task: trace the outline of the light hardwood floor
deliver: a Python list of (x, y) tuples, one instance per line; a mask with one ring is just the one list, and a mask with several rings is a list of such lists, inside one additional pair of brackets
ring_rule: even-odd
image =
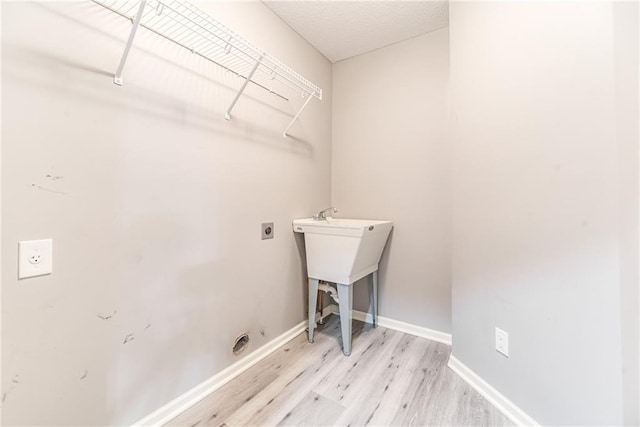
[(354, 320), (352, 353), (350, 357), (342, 355), (339, 316), (332, 315), (316, 331), (314, 344), (308, 344), (305, 334), (299, 335), (277, 351), (257, 364), (168, 423), (169, 426), (273, 426), (277, 425), (288, 426), (332, 425), (341, 426), (394, 426), (399, 425), (422, 426), (499, 426), (512, 425), (505, 417), (447, 367), (450, 349), (447, 345), (380, 327), (375, 328)]

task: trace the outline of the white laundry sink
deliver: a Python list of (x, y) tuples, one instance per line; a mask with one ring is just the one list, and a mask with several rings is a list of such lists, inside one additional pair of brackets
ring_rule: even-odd
[(350, 284), (378, 269), (378, 264), (387, 239), (393, 225), (392, 221), (335, 218), (329, 217), (323, 220), (314, 220), (313, 218), (297, 219), (293, 221), (293, 231), (305, 234), (305, 243), (308, 277), (323, 280), (335, 283)]
[[(353, 283), (370, 274), (370, 310), (375, 328), (377, 324), (377, 299), (378, 265), (386, 242), (393, 225), (391, 221), (351, 219), (337, 219), (323, 216), (327, 209), (313, 218), (298, 219), (293, 221), (293, 232), (304, 233), (308, 276), (308, 339), (311, 344), (314, 336), (316, 304), (320, 280), (335, 283), (338, 299), (343, 346), (343, 353), (348, 357), (351, 352)], [(324, 285), (319, 289), (332, 293), (336, 291), (325, 288), (332, 285)]]

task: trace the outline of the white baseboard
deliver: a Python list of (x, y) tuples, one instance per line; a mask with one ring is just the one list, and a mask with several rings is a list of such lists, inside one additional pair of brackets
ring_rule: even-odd
[[(381, 316), (378, 316), (378, 325), (390, 329), (442, 343), (448, 345), (452, 345), (452, 338), (451, 334), (446, 333), (415, 325), (392, 319)], [(356, 310), (352, 310), (352, 318), (367, 323), (373, 323), (371, 314)], [(323, 313), (334, 313), (339, 314), (339, 310), (338, 306), (334, 304), (331, 304), (323, 310)]]
[(175, 417), (230, 381), (272, 353), (305, 330), (307, 322), (303, 321), (292, 328), (220, 372), (163, 406), (134, 424), (132, 426), (160, 426), (165, 424)]
[(519, 426), (540, 426), (537, 422), (478, 375), (452, 355), (451, 355), (447, 366), (485, 398), (502, 413), (514, 423)]

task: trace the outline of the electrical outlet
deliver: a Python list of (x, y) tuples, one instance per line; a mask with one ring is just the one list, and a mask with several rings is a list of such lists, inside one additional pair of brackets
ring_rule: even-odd
[(504, 356), (509, 357), (508, 333), (498, 328), (495, 328), (495, 344), (496, 350), (504, 355)]
[(23, 241), (19, 242), (19, 254), (18, 279), (26, 278), (44, 275), (52, 273), (52, 239), (45, 239), (43, 240)]
[(270, 223), (262, 223), (261, 228), (261, 236), (262, 240), (268, 239), (272, 239), (274, 236), (274, 226), (272, 222)]

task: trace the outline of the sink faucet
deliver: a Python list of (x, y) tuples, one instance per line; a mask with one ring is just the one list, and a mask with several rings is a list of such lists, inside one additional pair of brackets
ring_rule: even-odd
[(313, 214), (313, 219), (316, 220), (326, 220), (328, 211), (333, 211), (331, 212), (336, 213), (339, 211), (334, 207), (330, 207), (321, 211), (314, 215)]

